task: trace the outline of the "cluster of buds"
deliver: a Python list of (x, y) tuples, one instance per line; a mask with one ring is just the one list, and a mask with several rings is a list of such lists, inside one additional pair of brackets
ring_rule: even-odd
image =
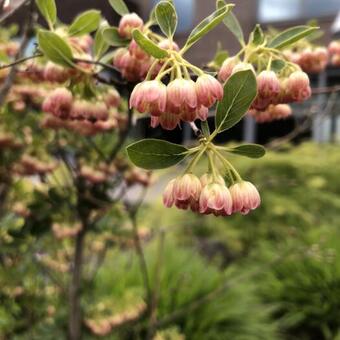
[(129, 81), (133, 82), (138, 81), (144, 79), (152, 63), (152, 58), (140, 48), (137, 44), (132, 38), (132, 31), (137, 28), (139, 29), (143, 29), (144, 23), (142, 19), (135, 13), (131, 13), (123, 16), (120, 21), (119, 25), (118, 30), (119, 35), (124, 39), (132, 40), (127, 48), (121, 48), (117, 50), (114, 56), (113, 60), (113, 64), (117, 69), (121, 71), (123, 77)]
[(290, 117), (292, 114), (292, 110), (290, 106), (286, 104), (279, 104), (277, 105), (271, 105), (264, 111), (258, 111), (253, 109), (249, 111), (249, 115), (253, 117), (258, 123), (266, 123), (278, 120), (286, 119)]
[(166, 207), (171, 207), (174, 205), (179, 209), (189, 209), (200, 214), (213, 214), (216, 216), (228, 216), (234, 213), (248, 214), (252, 210), (256, 209), (260, 204), (261, 201), (260, 196), (256, 188), (252, 183), (244, 181), (239, 181), (234, 183), (228, 188), (222, 176), (214, 176), (210, 174), (203, 175), (200, 179), (193, 174), (188, 173), (170, 181), (165, 190), (163, 196), (163, 202)]
[(145, 313), (146, 307), (145, 303), (141, 303), (121, 313), (99, 319), (86, 319), (85, 324), (92, 333), (98, 336), (106, 336), (110, 334), (114, 328), (116, 328), (123, 324), (132, 322), (138, 318)]
[(336, 66), (340, 66), (340, 41), (333, 41), (329, 44), (328, 49), (329, 53), (331, 56), (331, 61), (332, 65)]
[[(296, 102), (302, 102), (310, 98), (312, 92), (310, 85), (310, 81), (307, 74), (300, 70), (299, 66), (293, 64), (290, 68), (294, 68), (293, 72), (278, 74), (270, 70), (263, 70), (256, 75), (257, 80), (258, 94), (256, 98), (252, 104), (251, 109), (262, 112), (265, 112), (274, 105), (291, 103)], [(243, 63), (237, 63), (237, 58), (233, 57), (225, 60), (219, 72), (219, 77), (220, 81), (224, 82), (230, 78), (234, 73), (241, 70), (250, 69), (255, 72), (254, 68), (251, 64)]]
[(143, 186), (143, 187), (147, 187), (152, 184), (151, 183), (151, 179), (152, 173), (149, 171), (143, 171), (136, 168), (133, 168), (125, 173), (124, 178), (127, 185), (128, 186), (132, 186), (137, 184)]
[(71, 91), (65, 88), (56, 88), (47, 96), (42, 105), (42, 110), (50, 115), (46, 117), (42, 123), (42, 127), (54, 129), (58, 129), (63, 128), (74, 131), (82, 135), (89, 136), (114, 129), (120, 124), (122, 125), (122, 121), (118, 116), (117, 108), (120, 103), (120, 97), (117, 91), (113, 89), (107, 89), (102, 93), (96, 97), (91, 99), (85, 99), (73, 94)]
[(48, 94), (49, 89), (45, 86), (38, 86), (40, 85), (33, 86), (26, 84), (17, 84), (12, 87), (8, 96), (7, 97), (7, 101), (13, 110), (17, 112), (24, 112), (28, 106), (36, 109), (40, 109), (42, 103)]
[(34, 157), (27, 155), (23, 155), (19, 162), (15, 165), (14, 169), (13, 169), (16, 174), (23, 176), (41, 175), (45, 175), (52, 172), (56, 169), (57, 165), (55, 162), (45, 162), (38, 159)]
[(62, 225), (58, 223), (54, 223), (52, 226), (52, 230), (55, 237), (60, 240), (67, 238), (72, 238), (78, 235), (78, 234), (82, 229), (82, 225), (79, 223), (77, 223), (71, 226), (72, 225)]
[(308, 47), (301, 50), (292, 51), (288, 50), (284, 52), (285, 57), (290, 61), (300, 66), (302, 70), (308, 73), (313, 73), (311, 74), (318, 73), (324, 71), (328, 64), (329, 56), (327, 49), (323, 47)]
[(199, 119), (203, 121), (207, 119), (209, 108), (213, 106), (217, 101), (222, 99), (223, 95), (223, 86), (213, 76), (202, 73), (195, 82), (188, 78), (177, 78), (171, 81), (167, 86), (158, 79), (152, 80), (148, 80), (138, 84), (133, 91), (130, 100), (130, 107), (136, 109), (142, 113), (150, 113), (152, 119), (150, 124), (154, 127), (160, 125), (167, 130), (173, 130), (179, 125), (180, 121), (191, 122)]

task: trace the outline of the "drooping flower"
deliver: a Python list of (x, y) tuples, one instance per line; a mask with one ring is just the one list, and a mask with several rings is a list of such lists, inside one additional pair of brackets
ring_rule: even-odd
[(123, 37), (124, 38), (131, 38), (133, 29), (138, 28), (142, 29), (143, 25), (143, 20), (135, 13), (131, 13), (123, 16), (120, 21), (118, 29), (119, 35)]
[(221, 100), (223, 96), (223, 88), (219, 81), (212, 76), (207, 74), (199, 76), (196, 82), (196, 90), (198, 102), (201, 105), (209, 108), (215, 104), (215, 102)]
[(154, 116), (159, 116), (166, 111), (167, 97), (167, 89), (165, 85), (161, 82), (157, 80), (153, 80), (151, 81), (145, 81), (137, 85), (134, 89), (131, 95), (130, 100), (130, 108), (136, 108), (139, 112), (143, 113), (148, 112)]
[(203, 187), (200, 197), (199, 202), (199, 212), (202, 214), (213, 214), (216, 216), (226, 216), (231, 215), (232, 211), (232, 198), (230, 193), (228, 189), (225, 185), (218, 183), (214, 182)]
[(174, 114), (180, 114), (186, 112), (194, 111), (197, 109), (198, 103), (196, 91), (195, 84), (192, 80), (184, 79), (178, 79), (178, 78), (168, 84), (167, 89), (167, 111)]
[(42, 105), (43, 111), (47, 113), (51, 113), (57, 117), (64, 119), (68, 118), (69, 116), (73, 101), (73, 96), (71, 92), (65, 88), (57, 88), (51, 92), (49, 96), (45, 99)]
[(242, 214), (248, 214), (252, 210), (258, 208), (261, 203), (261, 199), (258, 191), (255, 186), (251, 183), (247, 181), (243, 181), (233, 184), (229, 189), (231, 194), (232, 200), (232, 209), (233, 213), (239, 212)]
[(305, 72), (300, 71), (296, 71), (291, 74), (286, 82), (286, 86), (285, 89), (287, 97), (293, 101), (300, 102), (307, 100), (311, 95), (311, 91), (310, 82), (308, 76)]
[(258, 110), (263, 110), (267, 108), (271, 104), (276, 102), (278, 97), (280, 93), (280, 82), (278, 78), (275, 73), (276, 72), (270, 71), (262, 71), (257, 77), (257, 83), (258, 93), (256, 98), (252, 105), (252, 107)]
[(237, 64), (238, 62), (237, 58), (233, 57), (229, 58), (228, 58), (224, 61), (218, 74), (218, 79), (222, 82), (224, 83), (227, 79), (228, 80), (232, 73), (234, 68)]
[(169, 182), (164, 192), (163, 197), (163, 202), (166, 207), (172, 207), (174, 204), (177, 208), (185, 210), (189, 208), (196, 210), (198, 203), (202, 187), (199, 179), (195, 175), (191, 174), (185, 174)]

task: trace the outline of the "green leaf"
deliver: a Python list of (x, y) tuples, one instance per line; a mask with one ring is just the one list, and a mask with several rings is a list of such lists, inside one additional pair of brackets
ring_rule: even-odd
[(67, 67), (74, 67), (73, 60), (73, 56), (72, 51), (70, 47), (66, 41), (58, 35), (56, 33), (44, 30), (40, 30), (38, 33), (38, 41), (39, 47), (46, 57), (53, 62), (60, 65)]
[(297, 26), (288, 29), (280, 33), (272, 39), (272, 40), (268, 45), (268, 47), (272, 48), (281, 49), (290, 45), (309, 35), (319, 29), (317, 28), (319, 27), (303, 26)]
[(118, 28), (114, 27), (103, 28), (103, 37), (106, 42), (111, 46), (119, 47), (122, 46), (126, 46), (129, 44), (130, 40), (122, 38), (119, 34), (118, 32)]
[(257, 86), (255, 74), (252, 70), (247, 70), (238, 72), (231, 76), (224, 86), (224, 96), (220, 102), (218, 103), (216, 116), (215, 120), (217, 132), (219, 133), (225, 130), (229, 129), (240, 121), (246, 113), (257, 95)]
[[(231, 12), (229, 12), (223, 20), (223, 22), (225, 25), (233, 34), (241, 44), (241, 45), (244, 44), (244, 35), (240, 24), (238, 20), (235, 15)], [(225, 5), (225, 1), (223, 0), (218, 0), (217, 3), (217, 8), (221, 8)]]
[(127, 153), (131, 161), (138, 167), (150, 170), (161, 169), (167, 168), (172, 166), (180, 162), (186, 157), (185, 153), (189, 150), (183, 146), (176, 144), (171, 143), (166, 141), (154, 139), (145, 139), (132, 144), (126, 148)]
[(95, 57), (96, 59), (100, 59), (108, 50), (110, 46), (106, 41), (103, 36), (103, 33), (107, 26), (102, 26), (104, 27), (101, 27), (97, 30), (94, 41), (94, 51)]
[(246, 144), (233, 148), (228, 149), (227, 151), (231, 153), (240, 155), (245, 156), (251, 158), (260, 158), (264, 156), (266, 152), (265, 148), (263, 146), (256, 144)]
[(100, 21), (101, 18), (100, 11), (94, 10), (89, 10), (85, 12), (76, 17), (75, 19), (69, 28), (68, 32), (70, 36), (81, 36), (90, 33), (94, 31), (98, 28)]
[(271, 70), (277, 73), (281, 71), (286, 65), (286, 62), (284, 60), (278, 59), (277, 60), (273, 60), (271, 64)]
[(139, 46), (141, 48), (147, 53), (155, 58), (160, 59), (164, 58), (168, 56), (168, 52), (165, 50), (159, 47), (142, 33), (139, 29), (134, 29), (133, 32), (133, 37), (136, 42)]
[(206, 34), (222, 22), (233, 6), (234, 5), (224, 5), (224, 6), (218, 9), (213, 13), (202, 21), (201, 23), (196, 26), (190, 34), (186, 43), (186, 48), (190, 47), (203, 37)]
[(250, 39), (249, 39), (251, 43), (257, 46), (263, 44), (265, 40), (265, 36), (263, 31), (259, 24), (257, 24), (254, 29), (250, 36)]
[(109, 0), (109, 2), (112, 7), (119, 15), (123, 16), (127, 14), (129, 14), (129, 10), (124, 1), (122, 0)]
[(41, 14), (45, 19), (47, 22), (50, 28), (52, 28), (56, 21), (57, 17), (57, 12), (55, 0), (36, 0), (36, 4)]
[(178, 21), (177, 14), (175, 8), (170, 1), (162, 1), (157, 4), (155, 11), (155, 16), (158, 24), (162, 31), (167, 37), (171, 39), (173, 37), (177, 27)]

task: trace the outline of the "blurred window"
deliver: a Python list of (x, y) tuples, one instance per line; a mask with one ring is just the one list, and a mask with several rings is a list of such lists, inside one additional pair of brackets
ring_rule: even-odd
[[(184, 33), (191, 30), (193, 27), (195, 16), (195, 10), (196, 0), (174, 0), (178, 15), (178, 24), (177, 33)], [(152, 0), (153, 5), (157, 4), (160, 0)]]
[(294, 20), (316, 18), (324, 16), (333, 15), (340, 11), (340, 0), (259, 0), (259, 7), (258, 14), (260, 22), (273, 22)]

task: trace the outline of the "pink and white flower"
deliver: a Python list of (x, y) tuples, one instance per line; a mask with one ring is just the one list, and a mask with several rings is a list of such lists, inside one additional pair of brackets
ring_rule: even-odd
[(123, 16), (120, 21), (118, 29), (119, 35), (123, 37), (124, 38), (131, 38), (133, 29), (139, 28), (140, 30), (143, 26), (143, 20), (135, 13), (131, 13)]
[(225, 185), (218, 183), (214, 182), (205, 186), (202, 190), (199, 201), (199, 212), (202, 214), (213, 214), (216, 216), (226, 216), (231, 215), (232, 211), (232, 198), (230, 193), (228, 189)]
[(42, 109), (44, 112), (51, 113), (57, 117), (64, 119), (68, 118), (69, 116), (73, 101), (73, 95), (68, 89), (64, 88), (57, 88), (51, 92), (49, 96), (45, 99), (42, 105)]
[(148, 112), (154, 116), (159, 116), (166, 111), (167, 97), (167, 89), (165, 85), (159, 81), (155, 80), (150, 81), (145, 81), (137, 85), (134, 89), (131, 95), (130, 100), (130, 108), (136, 108), (139, 112), (143, 113)]
[(261, 203), (260, 195), (258, 191), (255, 186), (251, 183), (246, 181), (242, 181), (234, 184), (229, 188), (231, 194), (232, 200), (232, 209), (233, 213), (239, 212), (242, 214), (247, 214), (251, 211), (259, 207)]
[(196, 82), (196, 91), (197, 95), (198, 103), (205, 107), (209, 108), (215, 104), (215, 102), (221, 100), (223, 96), (223, 88), (219, 81), (212, 76), (207, 74), (199, 76)]
[(196, 91), (195, 84), (192, 80), (184, 79), (176, 79), (170, 83), (167, 87), (167, 111), (174, 114), (180, 114), (184, 112), (196, 111), (198, 104), (197, 96)]

